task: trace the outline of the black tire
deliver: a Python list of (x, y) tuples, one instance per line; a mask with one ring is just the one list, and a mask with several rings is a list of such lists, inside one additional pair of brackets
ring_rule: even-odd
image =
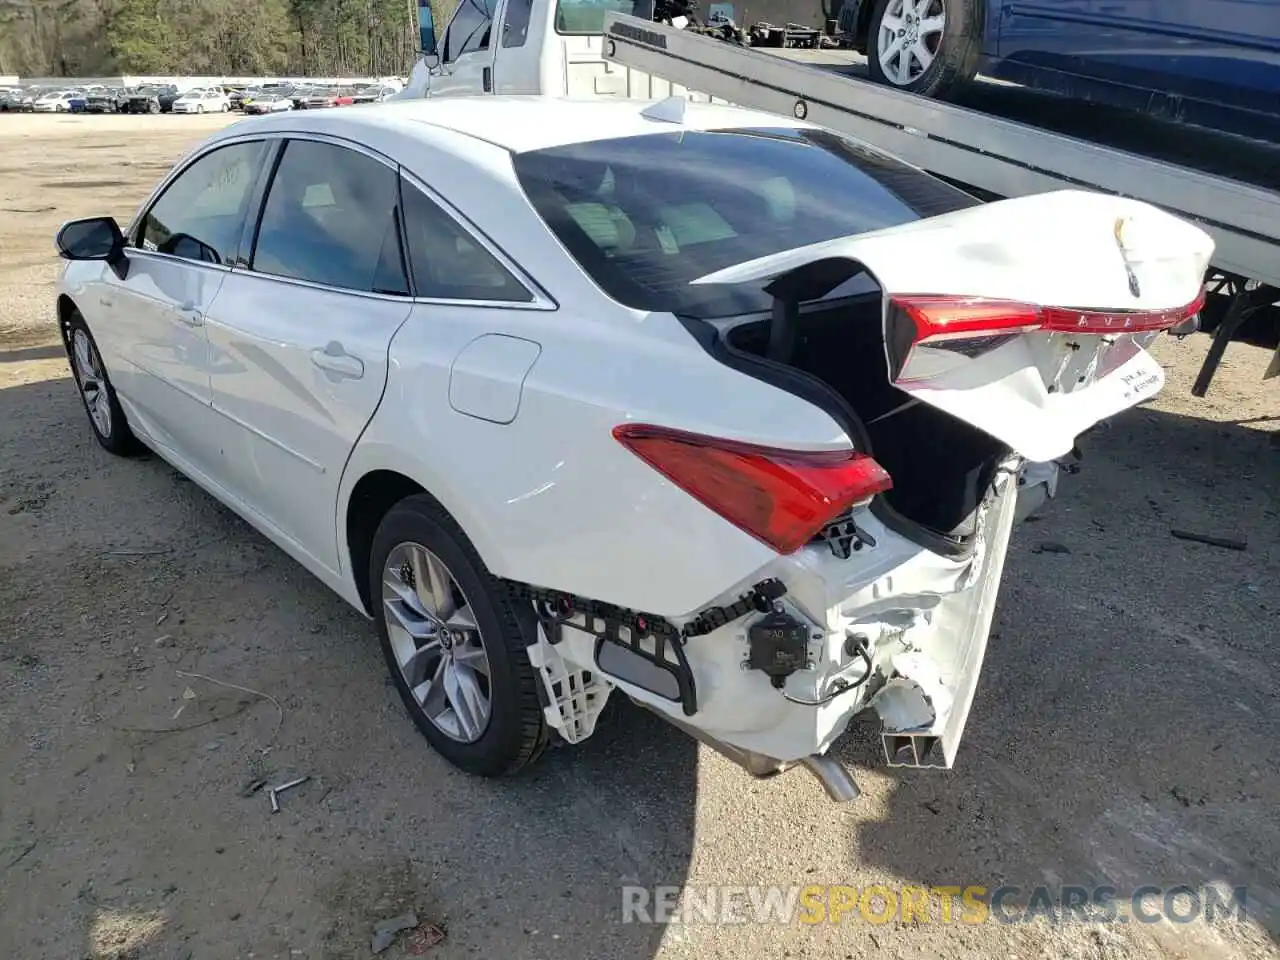
[[(489, 573), (469, 540), (449, 514), (430, 496), (418, 495), (406, 498), (390, 510), (382, 520), (373, 540), (368, 573), (369, 593), (384, 655), (396, 689), (416, 726), (435, 750), (453, 765), (472, 775), (499, 777), (514, 774), (535, 762), (547, 747), (548, 733), (538, 687), (541, 682), (525, 651), (533, 638), (532, 610), (529, 615), (519, 614), (505, 585)], [(393, 549), (404, 543), (415, 543), (428, 549), (446, 565), (469, 603), (483, 640), (490, 671), (489, 684), (490, 714), (488, 725), (477, 741), (467, 743), (451, 738), (434, 724), (412, 693), (400, 669), (389, 635), (382, 597), (383, 569)]]
[(945, 25), (932, 62), (924, 72), (905, 84), (887, 75), (880, 61), (880, 45), (881, 23), (896, 0), (878, 0), (869, 21), (867, 41), (868, 72), (873, 81), (928, 97), (944, 99), (961, 89), (975, 76), (982, 43), (981, 7), (978, 0), (939, 0), (945, 15)]
[[(66, 327), (66, 344), (71, 372), (92, 430), (99, 444), (110, 453), (124, 457), (136, 456), (145, 453), (145, 447), (135, 436), (130, 428), (101, 358), (101, 354), (90, 330), (79, 312), (75, 311), (71, 315)], [(100, 374), (100, 386), (108, 405), (110, 423), (106, 433), (96, 422), (90, 409), (89, 401), (76, 358), (76, 342), (78, 334), (83, 334), (91, 351), (91, 356)]]

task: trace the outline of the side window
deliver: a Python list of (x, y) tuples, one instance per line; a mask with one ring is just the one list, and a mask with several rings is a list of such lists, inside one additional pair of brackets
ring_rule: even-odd
[(531, 12), (532, 0), (508, 0), (504, 14), (501, 38), (501, 47), (506, 48), (515, 48), (523, 46), (527, 37)]
[(456, 12), (446, 32), (445, 43), (444, 62), (452, 62), (463, 54), (485, 50), (489, 48), (492, 19), (491, 0), (461, 0)]
[(217, 264), (229, 262), (234, 256), (252, 189), (266, 148), (262, 140), (225, 146), (206, 154), (184, 170), (165, 190), (142, 219), (137, 239), (139, 248)]
[(287, 145), (268, 192), (250, 266), (256, 272), (360, 291), (407, 296), (408, 290), (397, 226), (397, 173), (369, 156), (343, 147), (303, 140), (290, 140)]
[(405, 181), (402, 185), (406, 235), (408, 239), (409, 255), (418, 297), (440, 299), (515, 302), (532, 302), (533, 296), (512, 274), (450, 216), (413, 185)]

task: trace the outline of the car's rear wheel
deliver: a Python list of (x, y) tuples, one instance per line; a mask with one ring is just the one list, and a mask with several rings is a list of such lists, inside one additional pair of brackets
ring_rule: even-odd
[(143, 452), (144, 448), (131, 431), (114, 389), (111, 384), (96, 343), (82, 316), (77, 312), (72, 315), (68, 324), (68, 343), (70, 367), (96, 439), (103, 448), (118, 456), (130, 456)]
[(925, 96), (942, 98), (957, 90), (975, 75), (981, 44), (981, 23), (978, 0), (878, 0), (870, 20), (867, 43), (868, 71), (873, 80)]
[(369, 590), (383, 651), (395, 685), (413, 721), (437, 752), (465, 772), (490, 777), (513, 774), (538, 759), (547, 743), (547, 729), (537, 688), (539, 680), (525, 650), (532, 641), (527, 618), (522, 619), (502, 582), (490, 574), (458, 524), (431, 497), (420, 495), (407, 498), (387, 512), (375, 534), (370, 559)]

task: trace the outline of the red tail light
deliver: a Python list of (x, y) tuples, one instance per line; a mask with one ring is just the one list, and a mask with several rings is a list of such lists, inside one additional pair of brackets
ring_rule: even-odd
[(1158, 310), (1098, 310), (1040, 306), (1021, 302), (968, 297), (928, 295), (895, 296), (890, 299), (886, 331), (891, 363), (891, 378), (896, 381), (903, 379), (902, 374), (915, 346), (934, 347), (972, 357), (980, 355), (1025, 332), (1069, 333), (1098, 336), (1141, 333), (1169, 329), (1197, 315), (1203, 307), (1205, 298), (1203, 289), (1192, 302), (1181, 307)]
[(1071, 332), (1089, 335), (1144, 332), (1170, 328), (1198, 314), (1205, 304), (1204, 290), (1191, 302), (1181, 307), (1159, 310), (1117, 310), (1105, 311), (1041, 306), (1017, 302), (976, 298), (939, 296), (898, 296), (891, 299), (891, 307), (898, 309), (913, 321), (916, 333), (914, 343), (943, 339), (994, 336), (1038, 330), (1050, 332)]
[(827, 524), (854, 505), (891, 488), (891, 477), (873, 458), (853, 451), (811, 452), (769, 448), (642, 424), (623, 424), (612, 430), (616, 439), (668, 479), (722, 517), (782, 554), (795, 553)]

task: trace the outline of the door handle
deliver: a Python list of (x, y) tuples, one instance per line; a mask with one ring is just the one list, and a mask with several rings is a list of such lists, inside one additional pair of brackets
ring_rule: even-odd
[(488, 66), (483, 67), (482, 80), (482, 84), (483, 92), (488, 93), (492, 92), (492, 67)]
[(364, 364), (358, 357), (348, 354), (340, 343), (332, 341), (324, 349), (316, 348), (311, 351), (312, 362), (316, 367), (344, 378), (358, 379), (364, 376)]
[(185, 304), (174, 309), (179, 321), (186, 325), (193, 327), (199, 327), (203, 325), (203, 313), (192, 305)]

